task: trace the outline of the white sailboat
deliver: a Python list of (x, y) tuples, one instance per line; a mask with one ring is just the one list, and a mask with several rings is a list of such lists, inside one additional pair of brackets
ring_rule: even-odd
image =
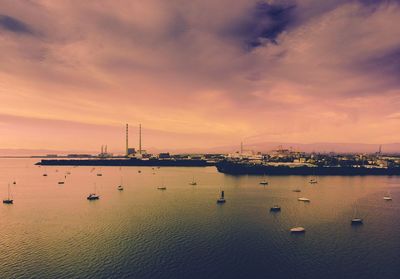
[[(295, 223), (296, 225), (290, 229), (290, 233), (295, 234), (301, 234), (305, 233), (305, 228), (301, 226), (298, 226), (298, 217), (296, 214), (296, 221)], [(298, 212), (295, 213), (298, 214)]]
[(192, 177), (192, 181), (188, 184), (193, 186), (197, 185), (197, 183), (194, 179), (194, 177)]
[(305, 233), (305, 228), (303, 227), (298, 226), (300, 227), (294, 227), (290, 229), (290, 232), (293, 233)]
[(259, 184), (264, 186), (268, 185), (268, 183), (265, 178), (265, 173), (263, 176), (263, 180), (259, 182)]
[(385, 201), (392, 201), (392, 198), (389, 191), (387, 193), (383, 198)]

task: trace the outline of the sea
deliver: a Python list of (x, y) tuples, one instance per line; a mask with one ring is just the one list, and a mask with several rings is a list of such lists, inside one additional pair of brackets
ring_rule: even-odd
[[(82, 167), (36, 166), (37, 159), (6, 159), (0, 159), (0, 193), (2, 200), (8, 197), (8, 184), (14, 205), (0, 204), (0, 278), (251, 278), (400, 278), (400, 176), (316, 176), (318, 184), (309, 184), (310, 176), (235, 176), (219, 173), (215, 167)], [(290, 229), (297, 226), (305, 227), (305, 234), (291, 234)], [(227, 203), (221, 205), (216, 203), (223, 189)], [(363, 218), (363, 225), (350, 225), (353, 217)], [(100, 195), (100, 200), (88, 201), (87, 197), (91, 192)], [(275, 205), (281, 206), (281, 212), (271, 212), (270, 208)], [(298, 202), (299, 197), (310, 198), (310, 203)], [(393, 201), (384, 201), (384, 195), (390, 195)], [(269, 183), (265, 186), (259, 184), (264, 178)], [(157, 190), (158, 186), (165, 186), (167, 190)], [(192, 180), (197, 182), (196, 186), (188, 185)], [(116, 189), (121, 183), (124, 191)], [(292, 192), (300, 188), (300, 193)]]

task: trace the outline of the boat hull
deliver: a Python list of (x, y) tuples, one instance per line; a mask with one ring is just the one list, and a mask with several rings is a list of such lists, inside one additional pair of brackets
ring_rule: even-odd
[(352, 219), (351, 222), (352, 225), (359, 225), (363, 224), (363, 220), (358, 218), (354, 218), (356, 219)]
[(290, 229), (290, 232), (293, 234), (301, 234), (305, 233), (305, 229), (302, 227), (297, 227)]

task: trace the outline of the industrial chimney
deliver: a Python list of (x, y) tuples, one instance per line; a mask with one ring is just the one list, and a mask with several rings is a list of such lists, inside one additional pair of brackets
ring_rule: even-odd
[(126, 124), (126, 155), (128, 158), (129, 152), (128, 147), (129, 149), (128, 144), (128, 124)]
[(141, 124), (139, 124), (139, 154), (142, 154), (141, 139)]

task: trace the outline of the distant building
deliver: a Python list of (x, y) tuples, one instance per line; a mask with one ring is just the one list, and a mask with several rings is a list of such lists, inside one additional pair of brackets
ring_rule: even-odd
[(68, 154), (67, 157), (70, 158), (88, 158), (93, 156), (89, 154), (88, 154)]
[(108, 153), (107, 150), (107, 145), (103, 146), (102, 144), (101, 149), (101, 153), (98, 154), (98, 157), (103, 158), (108, 158), (113, 157), (113, 154), (112, 153)]
[(158, 158), (163, 159), (167, 159), (171, 158), (170, 153), (160, 153), (158, 156)]
[(127, 151), (128, 156), (133, 155), (137, 152), (136, 151), (135, 148), (128, 148)]

